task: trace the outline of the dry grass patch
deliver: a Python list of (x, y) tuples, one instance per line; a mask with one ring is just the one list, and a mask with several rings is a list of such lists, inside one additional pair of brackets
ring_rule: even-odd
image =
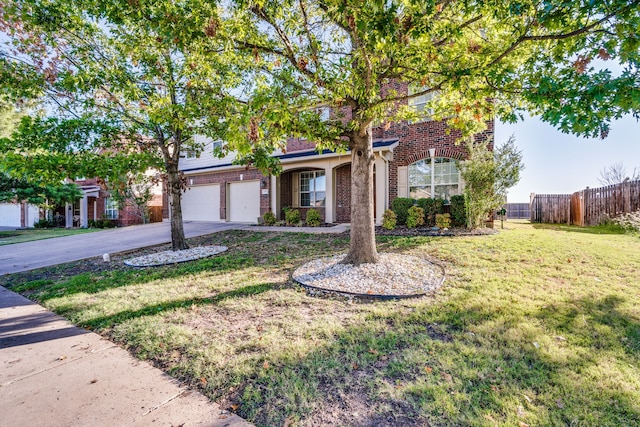
[(640, 241), (631, 235), (590, 233), (566, 227), (535, 228), (529, 225), (508, 223), (508, 229), (493, 236), (442, 238), (414, 237), (379, 237), (381, 250), (431, 258), (445, 265), (449, 279), (433, 298), (395, 302), (357, 303), (344, 299), (311, 298), (288, 280), (294, 268), (311, 259), (346, 251), (347, 236), (236, 232), (225, 232), (197, 239), (194, 244), (229, 246), (229, 251), (217, 257), (176, 266), (139, 270), (123, 267), (118, 257), (109, 267), (90, 261), (4, 278), (4, 283), (57, 311), (81, 326), (92, 328), (127, 347), (140, 358), (147, 359), (258, 425), (281, 425), (287, 420), (298, 425), (454, 425), (459, 426), (568, 425), (611, 426), (640, 424)]

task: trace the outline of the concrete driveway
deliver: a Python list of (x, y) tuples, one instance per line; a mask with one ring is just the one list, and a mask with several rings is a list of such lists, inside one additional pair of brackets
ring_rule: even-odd
[[(95, 232), (8, 245), (0, 246), (0, 275), (14, 273), (103, 255), (105, 253), (112, 253), (135, 249), (170, 242), (170, 224), (165, 222), (111, 229)], [(196, 222), (185, 222), (184, 226), (186, 238), (194, 237), (231, 229), (243, 229), (249, 227), (247, 224), (231, 223)]]

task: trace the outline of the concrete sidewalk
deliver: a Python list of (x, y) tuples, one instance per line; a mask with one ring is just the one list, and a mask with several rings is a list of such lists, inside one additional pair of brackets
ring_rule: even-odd
[(238, 416), (228, 413), (199, 393), (182, 387), (179, 383), (148, 363), (136, 360), (126, 351), (95, 334), (71, 325), (67, 321), (19, 295), (0, 287), (0, 415), (0, 423), (3, 427), (78, 426), (210, 426), (214, 427), (231, 426), (237, 427), (252, 426)]

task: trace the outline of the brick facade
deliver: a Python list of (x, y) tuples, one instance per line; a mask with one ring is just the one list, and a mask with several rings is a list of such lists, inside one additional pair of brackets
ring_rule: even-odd
[(348, 223), (350, 219), (351, 189), (351, 164), (346, 164), (335, 169), (336, 191), (336, 223)]
[[(388, 164), (389, 193), (388, 198), (389, 203), (398, 196), (398, 167), (404, 167), (429, 157), (429, 149), (435, 149), (435, 156), (459, 159), (465, 159), (468, 154), (464, 145), (460, 143), (461, 132), (449, 128), (445, 121), (427, 121), (414, 123), (404, 122), (386, 124), (373, 128), (373, 140), (398, 140), (398, 145), (394, 148), (392, 160)], [(271, 187), (271, 180), (254, 168), (239, 170), (215, 172), (187, 175), (188, 185), (220, 184), (220, 219), (226, 220), (227, 183), (241, 181), (240, 174), (246, 180), (263, 179), (262, 189), (268, 188), (270, 193), (275, 190)], [(334, 169), (335, 195), (334, 193), (335, 222), (350, 222), (351, 184), (351, 164), (345, 164)], [(279, 181), (280, 207), (294, 206), (292, 178), (294, 171), (290, 170), (280, 176)], [(315, 143), (302, 138), (290, 138), (287, 142), (286, 153), (315, 150)], [(391, 82), (383, 88), (383, 96), (393, 90), (398, 95), (407, 94), (407, 83)], [(331, 119), (350, 120), (352, 116), (349, 107), (341, 107), (337, 112), (331, 111)], [(485, 132), (475, 136), (476, 140), (488, 140), (494, 135), (494, 121), (489, 121)], [(262, 194), (260, 202), (260, 215), (271, 210), (271, 196)], [(308, 208), (299, 208), (303, 220)], [(319, 209), (323, 222), (325, 218), (325, 209)], [(285, 219), (281, 210), (276, 215), (280, 220)], [(165, 209), (168, 204), (165, 196)], [(311, 170), (314, 168), (307, 168), (303, 170)]]

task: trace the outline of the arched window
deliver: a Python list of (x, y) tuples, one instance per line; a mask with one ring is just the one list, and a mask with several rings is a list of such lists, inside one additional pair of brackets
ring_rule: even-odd
[(452, 195), (462, 194), (462, 188), (460, 174), (458, 167), (458, 161), (450, 158), (430, 158), (421, 160), (413, 164), (408, 167), (408, 175), (409, 193), (410, 197), (415, 199), (424, 198), (441, 198), (449, 201)]

